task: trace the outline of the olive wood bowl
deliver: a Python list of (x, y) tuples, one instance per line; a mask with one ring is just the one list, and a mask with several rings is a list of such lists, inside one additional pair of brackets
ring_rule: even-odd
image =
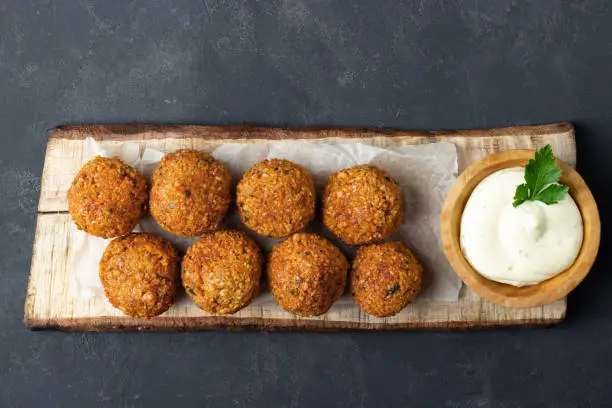
[(569, 268), (557, 275), (536, 285), (518, 287), (489, 280), (477, 272), (464, 257), (460, 247), (460, 226), (462, 214), (466, 203), (475, 187), (487, 176), (497, 171), (511, 167), (525, 166), (534, 155), (534, 150), (509, 150), (487, 156), (469, 166), (458, 178), (448, 193), (441, 214), (441, 236), (446, 257), (457, 274), (465, 284), (480, 296), (491, 302), (505, 307), (520, 308), (527, 308), (539, 306), (553, 302), (565, 296), (571, 291), (586, 277), (594, 262), (599, 248), (601, 228), (597, 205), (591, 192), (580, 175), (573, 169), (558, 159), (557, 163), (562, 172), (560, 183), (569, 186), (569, 192), (579, 208), (583, 222), (583, 242), (577, 258)]

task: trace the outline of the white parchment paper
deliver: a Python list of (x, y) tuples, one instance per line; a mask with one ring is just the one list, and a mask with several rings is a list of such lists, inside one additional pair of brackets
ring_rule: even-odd
[[(457, 301), (461, 282), (448, 263), (443, 252), (440, 237), (439, 217), (446, 194), (455, 180), (457, 172), (457, 155), (455, 145), (451, 143), (441, 143), (382, 148), (359, 143), (332, 144), (310, 142), (281, 141), (249, 144), (229, 143), (219, 146), (210, 153), (227, 166), (235, 184), (243, 173), (256, 163), (267, 158), (284, 158), (300, 164), (309, 170), (314, 178), (319, 201), (328, 176), (336, 171), (359, 164), (373, 164), (388, 171), (400, 184), (404, 206), (404, 220), (397, 232), (391, 236), (389, 240), (401, 240), (415, 253), (424, 265), (423, 291), (418, 298), (448, 301)], [(105, 296), (98, 275), (98, 265), (109, 240), (93, 237), (79, 230), (72, 250), (73, 274), (71, 281), (71, 292), (76, 299), (88, 299), (94, 296)], [(116, 156), (145, 175), (149, 177), (165, 153), (144, 147), (137, 143), (103, 144), (88, 138), (86, 144), (88, 160), (98, 155), (106, 157)], [(196, 239), (178, 237), (163, 230), (149, 215), (134, 230), (159, 234), (169, 239), (183, 253)], [(266, 254), (277, 241), (258, 235), (241, 224), (235, 208), (231, 205), (223, 227), (244, 230), (257, 241)], [(357, 248), (347, 246), (333, 236), (321, 223), (319, 207), (317, 219), (306, 230), (319, 233), (341, 248), (351, 261)], [(275, 301), (265, 287), (253, 304)], [(352, 303), (350, 295), (345, 294), (337, 303)], [(179, 303), (191, 302), (187, 297), (181, 297)]]

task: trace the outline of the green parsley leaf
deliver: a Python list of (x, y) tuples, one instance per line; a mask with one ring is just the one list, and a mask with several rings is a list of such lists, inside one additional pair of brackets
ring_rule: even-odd
[(398, 282), (395, 283), (390, 287), (386, 290), (385, 298), (387, 298), (395, 293), (400, 290), (400, 286)]
[(548, 205), (557, 203), (569, 192), (569, 187), (565, 185), (557, 184), (552, 184), (548, 186), (537, 195), (536, 199)]
[(524, 202), (529, 200), (534, 201), (540, 201), (548, 205), (557, 203), (568, 193), (569, 187), (557, 183), (561, 176), (561, 169), (558, 168), (550, 145), (546, 145), (545, 147), (537, 151), (534, 156), (525, 167), (525, 183), (517, 186), (515, 193), (513, 204), (515, 208)]
[(522, 184), (518, 186), (517, 186), (514, 198), (513, 206), (516, 208), (516, 207), (529, 199), (529, 190), (526, 184)]

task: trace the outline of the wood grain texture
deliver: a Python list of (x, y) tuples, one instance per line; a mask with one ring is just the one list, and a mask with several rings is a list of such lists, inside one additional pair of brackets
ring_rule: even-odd
[(84, 139), (89, 136), (108, 145), (129, 141), (166, 152), (182, 148), (210, 150), (222, 143), (230, 142), (247, 143), (272, 140), (293, 139), (306, 143), (315, 142), (338, 143), (356, 141), (382, 147), (443, 141), (454, 143), (457, 147), (460, 172), (473, 162), (491, 153), (512, 149), (533, 149), (550, 143), (558, 157), (573, 166), (576, 158), (574, 131), (570, 123), (552, 125), (483, 130), (427, 132), (350, 129), (281, 129), (241, 126), (216, 127), (196, 126), (102, 125), (63, 127), (51, 130), (43, 173), (36, 234), (24, 318), (26, 326), (33, 329), (49, 329), (91, 331), (232, 329), (293, 330), (383, 330), (464, 328), (521, 325), (547, 325), (556, 323), (564, 318), (566, 311), (565, 297), (549, 305), (526, 309), (507, 309), (486, 301), (464, 286), (457, 302), (417, 301), (396, 316), (380, 319), (363, 314), (356, 305), (334, 305), (327, 314), (314, 318), (298, 318), (284, 311), (277, 305), (250, 306), (231, 316), (217, 317), (208, 315), (191, 304), (180, 303), (161, 316), (148, 320), (125, 317), (103, 298), (95, 297), (86, 301), (73, 299), (69, 288), (72, 265), (71, 240), (76, 229), (67, 212), (66, 193), (73, 178), (83, 164), (86, 156)]
[(579, 284), (586, 277), (594, 262), (599, 248), (601, 228), (598, 210), (595, 200), (587, 185), (579, 174), (564, 162), (558, 160), (557, 164), (562, 171), (560, 182), (570, 187), (570, 194), (576, 203), (582, 215), (584, 230), (583, 244), (573, 266), (552, 278), (532, 286), (518, 287), (488, 280), (481, 275), (472, 267), (464, 256), (460, 246), (460, 226), (463, 210), (474, 188), (485, 178), (493, 173), (506, 168), (525, 166), (534, 155), (533, 150), (511, 150), (490, 155), (472, 164), (462, 173), (448, 193), (441, 216), (442, 241), (446, 255), (453, 268), (466, 284), (479, 295), (491, 302), (505, 307), (528, 308), (551, 303), (565, 296)]

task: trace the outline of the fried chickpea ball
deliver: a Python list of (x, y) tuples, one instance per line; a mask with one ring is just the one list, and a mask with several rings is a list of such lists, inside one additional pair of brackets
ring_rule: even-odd
[(394, 232), (402, 222), (403, 210), (400, 188), (397, 182), (391, 178), (387, 172), (371, 165), (360, 165), (336, 172), (330, 176), (324, 193), (323, 204), (323, 222), (334, 234), (347, 244), (352, 245), (362, 245), (380, 241)]
[(173, 303), (179, 279), (179, 257), (177, 252), (170, 242), (159, 236), (146, 233), (133, 233), (124, 237), (117, 238), (110, 242), (106, 249), (100, 262), (99, 275), (107, 298), (112, 305), (127, 315), (135, 317), (148, 318), (158, 315), (168, 310)]
[(354, 300), (364, 312), (377, 317), (385, 317), (394, 315), (400, 312), (405, 306), (413, 301), (421, 290), (422, 276), (422, 265), (409, 249), (400, 242), (387, 242), (362, 247), (358, 250), (351, 269), (350, 278), (351, 291)]
[(269, 257), (267, 269), (267, 275), (270, 288), (273, 295), (280, 306), (287, 311), (300, 316), (318, 316), (328, 311), (334, 302), (341, 297), (346, 286), (348, 263), (345, 257), (337, 247), (327, 240), (315, 234), (298, 233), (291, 236), (286, 240), (274, 246)]
[(230, 176), (224, 165), (207, 153), (194, 150), (180, 150), (164, 156), (152, 175), (152, 185), (150, 195), (150, 212), (154, 219), (166, 230), (177, 235), (192, 237), (219, 229), (230, 202)]
[(182, 283), (187, 293), (197, 306), (209, 313), (218, 315), (225, 314), (232, 314), (248, 305), (254, 298), (258, 294), (263, 260), (260, 249), (255, 242), (244, 233), (236, 230), (222, 230), (205, 235), (189, 248), (182, 262)]
[(98, 156), (84, 165), (74, 179), (67, 193), (68, 209), (73, 220), (79, 229), (96, 236), (104, 238), (110, 238), (129, 234), (145, 214), (148, 203), (148, 189), (146, 179), (139, 173), (117, 158), (105, 158)]
[(252, 168), (246, 172), (237, 186), (237, 201), (239, 213), (243, 223), (253, 230), (260, 234), (275, 238), (285, 237), (304, 228), (315, 218), (315, 191), (312, 177), (306, 169), (290, 161), (281, 159), (270, 159), (258, 163)]

